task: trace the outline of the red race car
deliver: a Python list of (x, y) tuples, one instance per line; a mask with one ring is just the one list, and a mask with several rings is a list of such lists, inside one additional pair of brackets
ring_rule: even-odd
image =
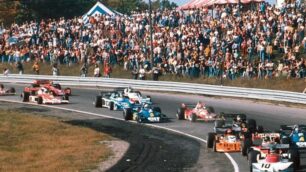
[(63, 92), (68, 95), (71, 96), (72, 93), (71, 88), (65, 88), (63, 91), (61, 85), (58, 83), (54, 83), (53, 81), (47, 80), (35, 80), (32, 85), (33, 88), (40, 87), (42, 86), (47, 88), (52, 91), (56, 93), (58, 92), (60, 94), (61, 94), (60, 92)]
[(177, 119), (182, 120), (187, 119), (191, 121), (192, 122), (194, 122), (198, 120), (211, 121), (217, 120), (219, 119), (219, 115), (215, 114), (214, 108), (210, 106), (206, 106), (202, 103), (200, 102), (199, 101), (197, 105), (187, 105), (183, 103), (179, 109), (178, 107), (177, 113), (176, 115)]
[(16, 93), (15, 88), (11, 87), (8, 89), (5, 88), (3, 84), (0, 84), (0, 96), (15, 95)]
[(21, 96), (23, 102), (35, 102), (38, 104), (62, 104), (69, 103), (69, 96), (68, 94), (64, 94), (64, 92), (54, 92), (54, 90), (51, 90), (45, 87), (36, 87), (34, 88), (26, 87), (23, 92)]

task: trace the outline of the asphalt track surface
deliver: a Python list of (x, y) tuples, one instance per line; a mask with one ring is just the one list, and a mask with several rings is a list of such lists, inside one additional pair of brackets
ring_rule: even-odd
[[(154, 103), (162, 109), (162, 113), (166, 115), (169, 119), (169, 121), (164, 123), (154, 124), (163, 127), (167, 127), (167, 128), (182, 132), (189, 135), (206, 140), (207, 133), (213, 131), (213, 123), (200, 122), (192, 123), (188, 121), (180, 121), (175, 118), (175, 114), (181, 103), (194, 104), (199, 100), (206, 103), (204, 104), (214, 107), (216, 112), (237, 113), (246, 113), (248, 118), (252, 118), (256, 120), (258, 125), (262, 125), (265, 129), (274, 130), (279, 129), (279, 126), (283, 124), (306, 124), (306, 108), (300, 108), (288, 107), (284, 105), (258, 102), (250, 100), (225, 98), (224, 99), (197, 95), (187, 95), (153, 92), (143, 92), (143, 94), (151, 96)], [(209, 171), (234, 171), (235, 162), (237, 163), (240, 172), (245, 172), (249, 171), (246, 158), (239, 153), (231, 153), (229, 157), (233, 157), (234, 163), (230, 162), (227, 156), (221, 153), (215, 153), (210, 150), (206, 150), (205, 154), (212, 159), (207, 160), (201, 159), (200, 152), (198, 155), (198, 162), (193, 166), (199, 166), (194, 169), (212, 169)], [(93, 101), (96, 95), (98, 95), (101, 90), (95, 89), (81, 89), (73, 88), (72, 91), (73, 96), (70, 97), (70, 104), (64, 105), (53, 105), (56, 106), (77, 110), (106, 115), (117, 118), (122, 118), (122, 111), (110, 111), (104, 108), (94, 108)], [(301, 167), (299, 171), (306, 171), (306, 153), (302, 151), (301, 158)], [(14, 100), (20, 101), (19, 96), (6, 96), (4, 97), (0, 97), (3, 100)], [(23, 86), (13, 85), (16, 89), (17, 93), (21, 93)], [(186, 155), (177, 155), (183, 157)], [(187, 168), (183, 171), (189, 171)]]

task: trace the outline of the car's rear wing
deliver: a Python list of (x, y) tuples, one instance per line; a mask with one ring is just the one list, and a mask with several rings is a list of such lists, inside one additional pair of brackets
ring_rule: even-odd
[(259, 133), (257, 134), (253, 137), (260, 138), (264, 138), (268, 137), (273, 138), (280, 138), (280, 133)]
[(290, 145), (288, 144), (274, 144), (276, 145), (267, 146), (263, 146), (262, 145), (261, 150), (270, 150), (271, 148), (275, 149), (282, 150), (290, 149)]

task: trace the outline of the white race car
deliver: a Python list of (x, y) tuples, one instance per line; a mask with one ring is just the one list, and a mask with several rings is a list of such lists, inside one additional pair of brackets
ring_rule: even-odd
[(298, 169), (300, 162), (300, 158), (298, 150), (294, 149), (289, 149), (289, 144), (269, 144), (271, 145), (267, 146), (252, 147), (249, 153), (248, 154), (248, 158), (250, 169), (251, 172), (276, 172), (274, 171), (281, 172), (293, 172), (297, 169)]

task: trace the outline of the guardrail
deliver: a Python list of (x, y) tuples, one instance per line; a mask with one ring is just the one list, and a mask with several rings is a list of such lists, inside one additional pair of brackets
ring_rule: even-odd
[(148, 90), (155, 91), (159, 91), (176, 92), (196, 94), (218, 96), (237, 97), (242, 98), (246, 98), (278, 101), (294, 103), (306, 104), (306, 94), (294, 92), (272, 90), (235, 87), (219, 86), (213, 85), (197, 84), (176, 82), (154, 81), (133, 80), (127, 79), (101, 78), (88, 77), (84, 78), (83, 77), (67, 76), (60, 76), (38, 75), (16, 75), (12, 74), (8, 76), (0, 75), (0, 82), (15, 83), (32, 83), (34, 79), (39, 79), (52, 80), (61, 83), (62, 85), (79, 86), (102, 87), (109, 87), (113, 88), (118, 87), (126, 87), (130, 86), (136, 89)]

